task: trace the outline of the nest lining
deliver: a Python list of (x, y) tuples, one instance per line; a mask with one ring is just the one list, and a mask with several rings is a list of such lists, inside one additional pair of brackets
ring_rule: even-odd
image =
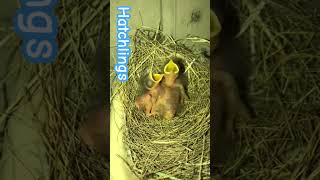
[[(126, 133), (125, 142), (131, 152), (131, 156), (134, 164), (132, 168), (136, 174), (145, 178), (151, 178), (192, 179), (200, 177), (203, 179), (209, 179), (210, 173), (210, 158), (209, 154), (210, 150), (210, 91), (209, 87), (210, 83), (209, 60), (198, 54), (194, 53), (180, 42), (158, 31), (147, 28), (138, 29), (134, 37), (135, 50), (128, 64), (129, 70), (129, 81), (125, 83), (119, 88), (123, 94), (124, 98), (124, 106), (126, 110)], [(179, 114), (170, 121), (161, 119), (160, 117), (146, 117), (143, 111), (137, 110), (134, 103), (136, 97), (141, 95), (141, 79), (151, 68), (153, 72), (161, 72), (165, 64), (172, 56), (180, 57), (183, 61), (185, 68), (185, 73), (188, 78), (188, 93), (191, 99), (186, 99), (183, 108)]]

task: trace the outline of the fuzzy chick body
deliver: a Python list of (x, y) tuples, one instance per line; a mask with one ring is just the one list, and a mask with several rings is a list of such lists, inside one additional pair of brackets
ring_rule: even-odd
[(138, 97), (137, 98), (135, 102), (136, 107), (139, 109), (144, 109), (146, 115), (149, 116), (155, 115), (155, 114), (152, 109), (154, 109), (154, 107), (156, 103), (160, 93), (161, 89), (160, 85), (157, 85), (157, 86), (149, 90), (142, 95)]
[(165, 65), (164, 70), (165, 74), (161, 78), (156, 80), (158, 80), (156, 84), (142, 95), (137, 98), (135, 102), (137, 109), (144, 109), (147, 116), (153, 116), (158, 115), (166, 119), (172, 119), (176, 114), (179, 109), (183, 103), (183, 96), (186, 95), (185, 89), (180, 76), (179, 75), (179, 69), (178, 65), (171, 60)]
[(181, 89), (182, 85), (178, 80), (177, 82), (177, 77), (176, 75), (172, 73), (173, 74), (166, 74), (163, 81), (161, 85), (161, 88), (158, 99), (153, 110), (155, 111), (154, 113), (159, 115), (166, 119), (172, 119), (176, 114), (176, 113), (183, 103), (183, 95), (184, 93), (182, 87)]

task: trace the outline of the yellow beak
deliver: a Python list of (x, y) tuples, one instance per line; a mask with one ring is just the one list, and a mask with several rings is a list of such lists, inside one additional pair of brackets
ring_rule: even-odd
[(147, 85), (147, 89), (149, 89), (149, 90), (154, 88), (157, 84), (159, 84), (163, 77), (163, 74), (152, 74), (150, 71), (149, 75), (149, 79)]
[(163, 78), (163, 74), (152, 74), (150, 71), (149, 76), (150, 80), (151, 80), (155, 83), (159, 83), (162, 79)]
[(171, 60), (165, 65), (164, 69), (164, 73), (167, 74), (173, 73), (177, 74), (179, 73), (179, 69), (178, 65)]
[(210, 10), (210, 37), (214, 37), (218, 35), (220, 33), (221, 29), (221, 25), (216, 15), (213, 10)]

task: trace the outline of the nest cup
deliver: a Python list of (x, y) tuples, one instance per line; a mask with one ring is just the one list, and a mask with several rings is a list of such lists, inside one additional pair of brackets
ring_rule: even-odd
[[(134, 42), (135, 48), (128, 65), (129, 69), (129, 81), (119, 86), (119, 90), (123, 96), (124, 106), (126, 110), (126, 124), (125, 143), (129, 149), (130, 155), (134, 164), (132, 168), (133, 172), (143, 178), (152, 178), (163, 177), (181, 179), (193, 179), (197, 178), (208, 179), (210, 178), (210, 115), (210, 88), (209, 90), (210, 81), (209, 60), (203, 57), (200, 53), (195, 53), (194, 49), (188, 48), (184, 45), (183, 40), (177, 41), (161, 32), (148, 28), (143, 28), (137, 30), (134, 36)], [(165, 64), (173, 57), (178, 57), (182, 62), (184, 66), (184, 74), (188, 80), (188, 84), (187, 89), (190, 99), (185, 99), (184, 105), (180, 112), (171, 120), (165, 120), (159, 117), (147, 117), (142, 110), (138, 110), (135, 106), (135, 98), (142, 94), (141, 81), (150, 70), (155, 73), (161, 73)]]

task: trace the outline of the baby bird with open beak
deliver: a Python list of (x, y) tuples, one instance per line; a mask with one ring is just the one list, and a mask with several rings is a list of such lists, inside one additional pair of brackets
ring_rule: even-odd
[(184, 100), (182, 96), (187, 95), (183, 84), (182, 81), (179, 76), (179, 70), (180, 70), (177, 64), (171, 60), (165, 65), (164, 70), (164, 76), (162, 81), (161, 81), (159, 95), (157, 100), (156, 103), (152, 109), (152, 114), (158, 114), (164, 118), (167, 119), (171, 119), (175, 116), (177, 111), (182, 105)]
[(154, 110), (152, 110), (158, 98), (161, 87), (160, 88), (160, 83), (163, 77), (163, 74), (152, 74), (150, 71), (149, 77), (147, 83), (147, 90), (144, 94), (140, 96), (135, 100), (135, 104), (138, 109), (144, 109), (147, 116), (155, 115)]

